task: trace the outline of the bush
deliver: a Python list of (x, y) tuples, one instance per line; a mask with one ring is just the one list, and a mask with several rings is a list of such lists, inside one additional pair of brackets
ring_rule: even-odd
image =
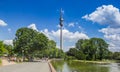
[(86, 59), (85, 54), (84, 54), (80, 51), (78, 51), (76, 55), (76, 58), (79, 60), (85, 60)]
[(76, 58), (72, 56), (67, 56), (66, 55), (65, 60), (75, 60)]

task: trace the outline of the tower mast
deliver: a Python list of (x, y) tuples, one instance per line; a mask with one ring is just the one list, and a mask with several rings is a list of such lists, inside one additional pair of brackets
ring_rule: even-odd
[(60, 27), (60, 49), (63, 49), (63, 35), (62, 34), (63, 22), (64, 18), (63, 20), (63, 11), (61, 7), (60, 16), (60, 25), (59, 23)]

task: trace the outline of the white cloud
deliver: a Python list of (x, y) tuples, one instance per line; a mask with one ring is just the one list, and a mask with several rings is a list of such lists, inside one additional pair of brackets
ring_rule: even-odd
[(120, 41), (120, 28), (114, 28), (106, 27), (108, 28), (104, 28), (98, 31), (104, 33), (104, 37), (109, 41), (107, 42), (111, 45), (109, 45), (109, 49), (113, 51), (120, 51), (120, 43), (119, 45)]
[(120, 41), (118, 40), (116, 41), (111, 41), (109, 44), (109, 50), (113, 51), (120, 52), (120, 43), (119, 45)]
[(68, 27), (74, 27), (74, 24), (76, 23), (72, 22), (68, 24)]
[[(63, 35), (64, 45), (64, 49), (65, 51), (68, 50), (68, 46), (73, 46), (71, 47), (75, 46), (75, 42), (76, 43), (78, 39), (89, 39), (89, 37), (85, 34), (77, 31), (75, 32), (70, 32), (69, 30), (65, 29), (63, 29)], [(60, 39), (59, 41), (60, 37), (60, 29), (56, 31), (52, 30), (53, 31), (48, 31), (48, 29), (45, 29), (40, 32), (44, 33), (47, 37), (48, 35), (49, 39), (51, 39), (55, 41), (56, 43), (57, 41), (57, 45), (59, 48), (59, 43)], [(67, 49), (66, 50), (66, 48), (67, 48)]]
[(38, 30), (35, 24), (33, 23), (29, 25), (28, 28), (30, 28), (34, 30), (38, 31)]
[(7, 22), (6, 24), (4, 21), (0, 19), (0, 26), (7, 26)]
[(41, 32), (44, 34), (51, 40), (53, 39), (52, 34), (52, 33), (47, 30), (49, 29), (45, 29), (40, 31)]
[(107, 24), (109, 26), (107, 28), (103, 28), (98, 31), (101, 32), (104, 34), (104, 37), (110, 45), (109, 44), (109, 49), (113, 51), (120, 51), (120, 43), (119, 45), (120, 41), (120, 31), (119, 33), (120, 29), (120, 13), (119, 9), (115, 7), (112, 5), (102, 5), (102, 6), (97, 8), (95, 11), (90, 14), (88, 14), (82, 17), (83, 18), (87, 20), (89, 20), (93, 22), (94, 23), (95, 22), (99, 24), (103, 25)]
[(108, 39), (115, 40), (120, 40), (120, 28), (113, 28), (107, 27), (109, 28), (104, 28), (98, 31), (104, 33), (105, 34), (104, 37)]
[[(63, 30), (63, 37), (64, 39), (68, 39), (68, 41), (73, 41), (79, 39), (88, 39), (88, 36), (86, 34), (78, 32), (79, 31), (73, 32), (68, 31), (70, 30), (64, 29)], [(53, 36), (57, 37), (58, 39), (60, 36), (60, 29), (56, 31), (52, 31)]]
[(13, 40), (4, 40), (3, 43), (9, 45), (13, 45)]
[(112, 5), (102, 5), (102, 6), (97, 8), (95, 11), (88, 15), (88, 14), (82, 17), (83, 18), (87, 20), (88, 20), (101, 24), (107, 24), (111, 26), (109, 27), (116, 27), (120, 26), (120, 13), (119, 9), (115, 7)]

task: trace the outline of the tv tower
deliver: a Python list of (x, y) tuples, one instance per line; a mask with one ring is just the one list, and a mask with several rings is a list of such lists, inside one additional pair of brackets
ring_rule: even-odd
[(59, 23), (60, 27), (60, 49), (63, 49), (63, 37), (62, 33), (63, 25), (63, 19), (64, 21), (63, 16), (63, 11), (61, 7), (60, 16), (60, 20), (59, 18), (60, 21), (60, 25)]

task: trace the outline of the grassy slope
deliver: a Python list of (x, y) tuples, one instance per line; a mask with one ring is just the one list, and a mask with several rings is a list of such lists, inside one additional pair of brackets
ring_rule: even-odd
[(83, 60), (72, 60), (75, 61), (88, 63), (97, 63), (101, 64), (112, 63), (116, 61), (112, 60), (107, 60), (99, 61), (95, 61)]

